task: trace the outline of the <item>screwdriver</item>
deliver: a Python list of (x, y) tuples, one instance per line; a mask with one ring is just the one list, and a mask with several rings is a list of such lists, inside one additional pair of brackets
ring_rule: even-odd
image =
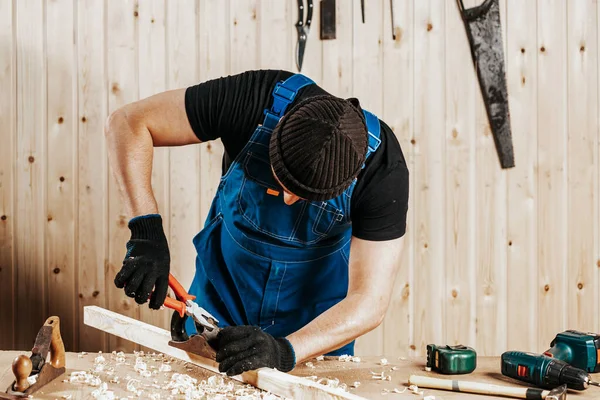
[(568, 388), (576, 390), (582, 390), (587, 389), (589, 385), (600, 386), (600, 383), (592, 381), (590, 376), (586, 371), (572, 366), (561, 360), (540, 354), (512, 351), (502, 353), (501, 360), (501, 370), (503, 375), (523, 381), (537, 386), (542, 388), (551, 389), (566, 383)]

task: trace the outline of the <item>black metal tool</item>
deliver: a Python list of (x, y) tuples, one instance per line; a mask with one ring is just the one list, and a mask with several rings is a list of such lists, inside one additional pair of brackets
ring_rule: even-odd
[(310, 29), (311, 24), (312, 20), (313, 10), (313, 0), (307, 0), (308, 2), (307, 7), (308, 5), (307, 16), (306, 21), (304, 21), (304, 0), (298, 0), (298, 11), (299, 15), (297, 23), (295, 24), (297, 31), (298, 35), (298, 39), (296, 49), (296, 62), (298, 70), (301, 71), (303, 62), (304, 55), (306, 47), (306, 43)]
[(392, 37), (395, 42), (396, 39), (396, 34), (394, 14), (394, 8), (393, 6), (394, 0), (390, 0), (390, 9), (391, 21)]
[(361, 0), (361, 10), (362, 22), (364, 25), (365, 21), (365, 5), (364, 0)]
[(336, 38), (336, 0), (320, 0), (320, 40), (330, 40)]
[(473, 61), (476, 67), (479, 83), (500, 162), (502, 169), (511, 168), (515, 166), (513, 145), (511, 132), (509, 107), (504, 62), (502, 32), (498, 0), (485, 0), (481, 5), (467, 9), (464, 8), (463, 0), (457, 0), (469, 41)]

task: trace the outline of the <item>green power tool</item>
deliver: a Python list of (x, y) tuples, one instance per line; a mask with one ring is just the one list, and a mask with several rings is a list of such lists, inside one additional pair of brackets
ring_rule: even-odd
[(572, 366), (564, 361), (546, 356), (542, 354), (536, 354), (524, 352), (510, 351), (502, 354), (501, 359), (501, 370), (503, 375), (529, 383), (542, 388), (551, 389), (561, 385), (566, 384), (570, 389), (579, 390), (584, 390), (590, 385), (600, 386), (600, 383), (592, 381), (590, 376), (587, 371)]
[(435, 371), (444, 374), (467, 374), (473, 372), (476, 367), (476, 353), (474, 349), (461, 345), (451, 346), (447, 345), (443, 346), (438, 346), (431, 344), (427, 346), (427, 360), (426, 369)]
[(579, 368), (591, 373), (600, 372), (600, 335), (589, 333), (585, 333), (573, 330), (569, 330), (558, 334), (550, 344), (551, 348), (546, 351), (544, 355), (564, 361), (574, 367)]

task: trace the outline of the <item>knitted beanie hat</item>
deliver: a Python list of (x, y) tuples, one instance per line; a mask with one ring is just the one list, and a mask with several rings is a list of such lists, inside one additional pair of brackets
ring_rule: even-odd
[(328, 95), (322, 95), (308, 98), (300, 102), (287, 112), (274, 129), (270, 141), (270, 159), (275, 175), (287, 190), (301, 198), (313, 201), (323, 201), (337, 197), (347, 189), (359, 173), (365, 160), (368, 143), (368, 133), (364, 117), (357, 100), (353, 99), (356, 103)]

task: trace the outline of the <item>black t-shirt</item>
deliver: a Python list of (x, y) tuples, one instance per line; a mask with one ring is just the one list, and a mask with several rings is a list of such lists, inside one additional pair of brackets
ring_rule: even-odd
[[(220, 138), (225, 148), (223, 167), (224, 172), (249, 140), (256, 128), (264, 119), (263, 109), (272, 107), (272, 92), (275, 84), (293, 75), (291, 72), (276, 70), (258, 70), (212, 80), (187, 88), (185, 96), (185, 105), (188, 118), (193, 130), (200, 140), (204, 142)], [(395, 239), (404, 235), (406, 228), (406, 218), (408, 205), (409, 177), (405, 159), (399, 144), (392, 130), (381, 120), (381, 145), (375, 153), (371, 154), (358, 178), (351, 200), (352, 235), (365, 240), (379, 241)], [(305, 98), (328, 93), (316, 84), (301, 89), (295, 99), (295, 103)]]

